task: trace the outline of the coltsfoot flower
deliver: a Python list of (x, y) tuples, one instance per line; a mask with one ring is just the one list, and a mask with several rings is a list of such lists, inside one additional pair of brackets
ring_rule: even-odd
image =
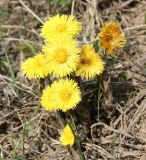
[(70, 109), (74, 109), (76, 106), (81, 100), (81, 93), (77, 83), (73, 80), (67, 79), (61, 79), (52, 83), (51, 87), (48, 87), (43, 90), (43, 93), (41, 97), (41, 103), (43, 107), (47, 110), (55, 111), (56, 110), (63, 110), (61, 111), (65, 112)]
[(46, 77), (49, 73), (49, 70), (47, 68), (47, 64), (46, 62), (43, 54), (39, 53), (40, 54), (37, 54), (33, 57), (29, 58), (22, 63), (22, 72), (27, 78), (31, 79), (42, 78)]
[(76, 73), (77, 76), (81, 76), (82, 78), (91, 79), (95, 78), (95, 76), (99, 75), (103, 72), (104, 68), (104, 64), (102, 59), (101, 58), (95, 51), (95, 50), (92, 46), (88, 45), (84, 45), (82, 48), (80, 55), (80, 62), (77, 68)]
[(58, 110), (58, 107), (56, 103), (56, 99), (54, 91), (50, 86), (49, 86), (45, 88), (42, 93), (41, 99), (41, 103), (45, 110), (48, 111), (54, 111)]
[(72, 73), (72, 72), (76, 70), (76, 68), (79, 63), (79, 54), (80, 50), (76, 45), (75, 41), (71, 39), (63, 38), (58, 39), (58, 37), (56, 40), (52, 42), (45, 45), (42, 50), (44, 52), (47, 63), (47, 66), (48, 70), (52, 72), (54, 76), (59, 77), (59, 78), (62, 77), (66, 76)]
[(99, 33), (101, 48), (105, 51), (106, 51), (108, 55), (112, 55), (114, 51), (115, 52), (119, 50), (119, 49), (123, 48), (126, 42), (126, 40), (123, 33), (121, 31), (119, 24), (114, 22), (108, 22), (110, 23), (106, 23), (101, 29), (100, 33)]
[(57, 16), (50, 17), (44, 24), (41, 31), (41, 35), (45, 40), (49, 42), (52, 41), (52, 36), (53, 38), (56, 37), (54, 38), (63, 37), (68, 37), (72, 38), (79, 34), (80, 30), (81, 32), (82, 27), (80, 22), (76, 20), (74, 16), (70, 15), (71, 16), (65, 15), (55, 15)]
[(65, 146), (70, 145), (71, 147), (74, 143), (74, 140), (75, 138), (73, 133), (69, 125), (67, 124), (64, 129), (61, 135), (60, 139), (61, 143)]

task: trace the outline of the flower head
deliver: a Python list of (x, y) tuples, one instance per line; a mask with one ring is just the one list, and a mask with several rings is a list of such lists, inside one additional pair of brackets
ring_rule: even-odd
[(102, 73), (104, 69), (104, 65), (102, 60), (98, 54), (97, 54), (92, 46), (88, 45), (84, 45), (82, 48), (80, 55), (81, 58), (79, 66), (77, 67), (76, 74), (78, 76), (85, 77), (87, 79), (91, 79), (95, 77), (95, 76), (100, 74)]
[(49, 73), (47, 68), (46, 67), (46, 62), (43, 54), (39, 53), (40, 54), (37, 54), (33, 57), (29, 58), (23, 62), (22, 67), (22, 71), (24, 75), (30, 79), (43, 78), (47, 76), (48, 74)]
[(64, 129), (61, 135), (60, 139), (61, 143), (65, 146), (68, 145), (72, 146), (74, 143), (74, 138), (75, 140), (74, 135), (69, 125), (67, 124)]
[(58, 110), (58, 106), (56, 104), (56, 98), (54, 92), (54, 90), (49, 86), (47, 87), (43, 90), (43, 92), (41, 98), (41, 103), (45, 110), (48, 111), (54, 111)]
[(56, 39), (56, 41), (49, 43), (43, 47), (42, 51), (44, 52), (46, 59), (49, 72), (50, 71), (57, 77), (62, 77), (66, 76), (70, 74), (74, 71), (75, 71), (77, 66), (79, 62), (79, 54), (80, 50), (81, 49), (77, 48), (75, 41), (70, 39), (62, 38), (60, 39)]
[(71, 109), (75, 108), (77, 104), (78, 104), (81, 99), (81, 95), (80, 90), (76, 82), (72, 80), (66, 79), (61, 79), (52, 83), (51, 87), (47, 87), (46, 90), (45, 88), (41, 97), (41, 103), (47, 111), (48, 110), (52, 110), (50, 111), (57, 110), (61, 110), (65, 112), (70, 109)]
[(56, 99), (56, 104), (58, 107), (58, 108), (64, 112), (65, 112), (70, 109), (74, 109), (79, 102), (80, 102), (81, 98), (81, 93), (77, 83), (73, 80), (65, 79), (61, 79), (59, 80), (54, 82), (51, 86), (52, 89), (54, 90)]
[(52, 39), (52, 37), (62, 37), (60, 36), (67, 37), (74, 37), (80, 32), (82, 27), (80, 22), (77, 21), (74, 16), (70, 15), (71, 16), (65, 15), (57, 15), (55, 16), (54, 16), (48, 19), (44, 24), (42, 28), (41, 33), (42, 37), (47, 41), (51, 41)]
[(110, 55), (114, 54), (112, 53), (124, 47), (126, 41), (124, 36), (120, 29), (120, 27), (118, 23), (112, 22), (108, 22), (110, 23), (106, 23), (102, 28), (99, 34), (101, 46), (103, 50), (107, 51), (108, 56), (109, 55)]

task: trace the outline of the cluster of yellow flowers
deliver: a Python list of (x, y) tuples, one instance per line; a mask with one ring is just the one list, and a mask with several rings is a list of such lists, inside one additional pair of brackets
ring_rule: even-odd
[[(74, 16), (62, 15), (57, 15), (50, 18), (46, 21), (42, 27), (41, 31), (41, 35), (44, 39), (45, 44), (42, 47), (41, 52), (36, 54), (34, 57), (30, 58), (23, 62), (22, 67), (22, 71), (25, 76), (30, 79), (34, 79), (45, 78), (50, 75), (56, 78), (57, 80), (53, 82), (51, 86), (46, 87), (43, 91), (41, 98), (41, 103), (43, 107), (47, 110), (52, 111), (61, 110), (65, 112), (76, 107), (81, 100), (81, 92), (79, 87), (76, 81), (70, 78), (72, 74), (75, 76), (79, 76), (86, 79), (92, 79), (101, 74), (104, 70), (104, 63), (100, 56), (90, 44), (86, 44), (82, 46), (78, 46), (76, 39), (77, 36), (82, 29), (82, 26), (80, 22), (76, 20)], [(119, 25), (116, 23), (111, 22), (106, 24), (101, 30), (99, 34), (101, 47), (109, 56), (114, 52), (123, 47), (125, 43), (125, 39), (123, 34), (121, 32)], [(61, 137), (62, 144), (67, 145), (72, 145), (74, 142), (73, 138), (70, 142), (66, 142), (66, 137), (71, 137), (66, 135), (69, 132), (72, 138), (73, 136), (71, 129), (67, 124)]]

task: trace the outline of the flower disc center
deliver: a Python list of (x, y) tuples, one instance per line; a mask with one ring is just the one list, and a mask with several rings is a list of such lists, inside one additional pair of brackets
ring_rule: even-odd
[(38, 68), (43, 66), (43, 63), (41, 59), (36, 59), (35, 63), (36, 65), (37, 67), (38, 65)]
[(71, 92), (68, 90), (64, 89), (60, 91), (60, 96), (63, 102), (64, 101), (68, 101), (69, 100), (71, 96)]
[(67, 60), (68, 55), (67, 57), (67, 51), (64, 49), (60, 49), (60, 48), (56, 50), (55, 53), (55, 57), (54, 57), (56, 61), (60, 64), (65, 63)]
[(85, 65), (90, 65), (92, 63), (90, 59), (83, 59), (82, 58), (81, 63)]
[(63, 33), (64, 32), (68, 29), (67, 28), (66, 24), (61, 24), (57, 26), (56, 29), (59, 33)]
[(113, 36), (109, 33), (108, 32), (105, 36), (105, 39), (107, 42), (112, 40), (113, 38)]

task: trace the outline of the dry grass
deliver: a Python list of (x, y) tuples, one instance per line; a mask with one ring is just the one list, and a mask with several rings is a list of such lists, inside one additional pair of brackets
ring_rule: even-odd
[[(100, 97), (99, 109), (97, 110), (97, 81), (84, 82), (85, 94), (83, 101), (84, 108), (79, 108), (76, 114), (75, 120), (86, 160), (94, 159), (107, 160), (111, 159), (116, 160), (146, 160), (146, 67), (146, 2), (143, 0), (114, 0), (110, 1), (106, 0), (80, 0), (82, 1), (74, 0), (67, 4), (57, 4), (52, 0), (44, 0), (40, 1), (34, 0), (0, 0), (0, 30), (4, 34), (0, 38), (0, 158), (20, 160), (58, 160), (71, 159), (69, 150), (61, 145), (59, 141), (59, 135), (61, 128), (55, 113), (46, 113), (39, 105), (39, 84), (35, 81), (29, 81), (22, 76), (20, 67), (23, 60), (32, 55), (40, 48), (43, 42), (39, 35), (39, 30), (42, 23), (48, 16), (58, 13), (74, 13), (82, 22), (84, 26), (84, 30), (79, 38), (82, 43), (91, 42), (96, 39), (96, 35), (103, 23), (108, 20), (119, 22), (127, 38), (127, 44), (123, 51), (116, 56), (116, 62), (108, 67), (108, 73), (105, 79)], [(79, 159), (76, 154), (76, 159)]]

